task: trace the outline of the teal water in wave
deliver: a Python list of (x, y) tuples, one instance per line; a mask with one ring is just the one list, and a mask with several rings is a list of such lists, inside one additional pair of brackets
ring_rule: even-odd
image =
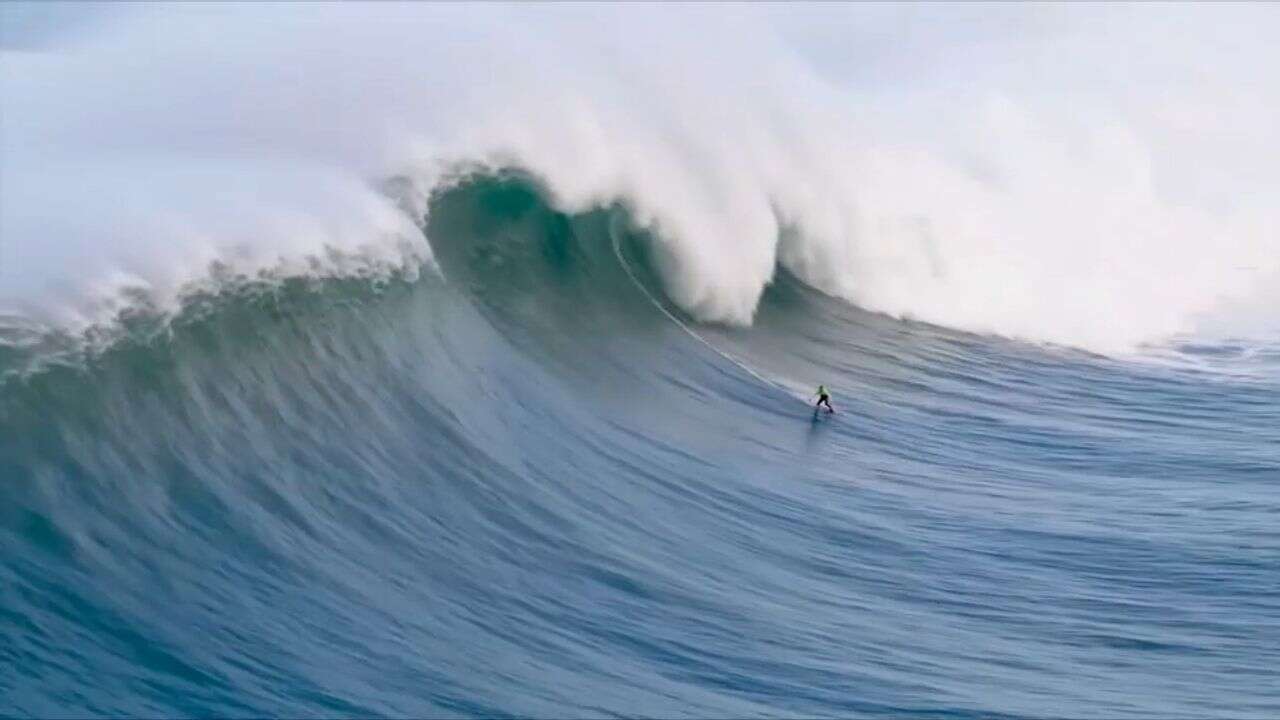
[[(492, 179), (437, 197), (428, 229), (440, 270), (385, 280), (300, 280), (237, 287), (195, 300), (169, 325), (137, 313), (124, 336), (89, 354), (7, 330), (0, 360), (0, 716), (756, 717), (787, 716), (1275, 718), (1280, 709), (1280, 373), (1274, 360), (1210, 346), (1185, 350), (1241, 368), (1127, 361), (982, 337), (862, 312), (780, 276), (750, 329), (699, 326), (663, 302), (648, 239), (627, 232), (617, 208), (571, 217), (553, 212), (527, 184)], [(820, 382), (833, 389), (837, 416), (816, 418), (802, 396)]]

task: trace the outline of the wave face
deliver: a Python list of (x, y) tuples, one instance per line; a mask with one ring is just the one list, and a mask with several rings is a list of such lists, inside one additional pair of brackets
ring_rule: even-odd
[[(861, 311), (782, 274), (764, 295), (752, 328), (700, 325), (663, 294), (661, 244), (621, 205), (570, 215), (554, 208), (541, 185), (515, 176), (476, 177), (434, 197), (425, 226), (435, 259), (426, 272), (371, 278), (289, 278), (192, 295), (167, 322), (136, 314), (106, 348), (55, 353), (39, 364), (10, 342), (0, 392), (0, 689), (0, 714), (42, 716), (925, 716), (1270, 717), (1280, 712), (1277, 481), (1280, 476), (1280, 391), (1274, 358), (1224, 346), (1182, 348), (1208, 365), (1135, 363), (981, 336)], [(816, 416), (802, 397), (818, 381), (833, 388), (836, 417)]]

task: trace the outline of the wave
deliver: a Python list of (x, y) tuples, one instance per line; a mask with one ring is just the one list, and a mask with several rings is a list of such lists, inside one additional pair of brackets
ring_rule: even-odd
[[(533, 715), (594, 717), (604, 714), (1029, 716), (1051, 704), (1075, 715), (1235, 716), (1274, 705), (1272, 604), (1265, 590), (1277, 569), (1268, 488), (1278, 466), (1275, 378), (1208, 374), (987, 337), (857, 309), (781, 272), (761, 297), (752, 327), (702, 324), (664, 295), (663, 245), (621, 205), (567, 214), (527, 175), (474, 176), (432, 197), (424, 226), (433, 258), (415, 274), (228, 278), (205, 294), (185, 294), (179, 311), (129, 314), (101, 350), (47, 361), (0, 383), (0, 588), (0, 631), (15, 662), (0, 664), (0, 712), (28, 715)], [(820, 381), (833, 389), (836, 417), (819, 416), (793, 398)]]
[[(1053, 17), (1063, 31), (1048, 28), (1039, 10), (1010, 11), (1008, 22), (1066, 54), (1089, 58), (1076, 75), (1020, 44), (996, 42), (988, 51), (1024, 69), (967, 79), (963, 92), (946, 85), (967, 68), (932, 67), (910, 87), (894, 81), (916, 76), (832, 78), (857, 64), (824, 65), (824, 27), (834, 23), (865, 39), (898, 18), (875, 9), (816, 10), (782, 21), (771, 7), (744, 11), (728, 24), (720, 13), (685, 8), (678, 23), (654, 9), (346, 8), (336, 5), (302, 17), (283, 8), (129, 8), (98, 29), (40, 51), (5, 48), (5, 155), (0, 216), (11, 248), (0, 274), (0, 296), (11, 313), (66, 327), (96, 326), (120, 311), (120, 291), (141, 292), (171, 311), (214, 262), (248, 277), (269, 269), (288, 275), (316, 273), (330, 254), (365, 255), (399, 267), (419, 265), (428, 251), (418, 229), (431, 196), (455, 182), (459, 167), (520, 168), (543, 183), (555, 207), (570, 214), (621, 204), (651, 236), (665, 294), (699, 321), (748, 324), (780, 268), (815, 288), (870, 310), (976, 331), (1118, 353), (1245, 317), (1242, 338), (1271, 333), (1279, 249), (1271, 232), (1274, 209), (1256, 201), (1277, 177), (1249, 148), (1266, 144), (1275, 97), (1251, 91), (1248, 102), (1234, 94), (1267, 66), (1249, 30), (1274, 20), (1270, 8), (1238, 9), (1216, 19), (1233, 54), (1208, 54), (1234, 82), (1217, 89), (1172, 83), (1162, 70), (1132, 64), (1127, 32), (1145, 29), (1169, 67), (1198, 67), (1199, 55), (1179, 55), (1183, 36), (1202, 19), (1196, 8), (1158, 17), (1144, 11), (1116, 11), (1114, 31), (1076, 35), (1076, 16)], [(1135, 75), (1123, 98), (1094, 65), (1116, 62)], [(913, 37), (900, 51), (876, 46), (883, 67), (894, 68), (921, 39)], [(973, 39), (963, 36), (930, 48), (954, 56)], [(1057, 100), (1061, 88), (1071, 91), (1071, 108)]]
[[(652, 716), (1276, 716), (1275, 479), (1280, 471), (1272, 218), (1276, 169), (1260, 151), (1273, 137), (1272, 8), (1012, 8), (875, 6), (618, 8), (478, 5), (154, 6), (3, 6), (0, 16), (0, 639), (0, 716)], [(819, 383), (833, 390), (834, 417), (797, 402)]]

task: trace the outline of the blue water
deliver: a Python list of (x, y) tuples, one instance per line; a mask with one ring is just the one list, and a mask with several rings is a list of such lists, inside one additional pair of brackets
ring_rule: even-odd
[[(93, 351), (8, 329), (0, 369), (0, 716), (131, 716), (942, 717), (1277, 718), (1280, 701), (1280, 365), (1210, 345), (1176, 351), (1186, 362), (1109, 358), (886, 318), (822, 296), (783, 274), (768, 292), (751, 329), (697, 325), (664, 300), (643, 234), (626, 231), (618, 208), (565, 217), (520, 182), (486, 180), (437, 197), (427, 230), (440, 266), (382, 281), (297, 279), (270, 285), (228, 282), (223, 292), (194, 298), (171, 324), (137, 311), (121, 336)], [(814, 415), (803, 396), (820, 382), (832, 388), (837, 415)]]

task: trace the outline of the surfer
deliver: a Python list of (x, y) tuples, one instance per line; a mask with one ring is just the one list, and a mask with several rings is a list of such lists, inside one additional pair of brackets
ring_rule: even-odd
[(819, 385), (817, 392), (818, 399), (815, 405), (815, 413), (819, 407), (825, 405), (828, 412), (833, 413), (835, 412), (830, 402), (830, 396), (824, 385)]

